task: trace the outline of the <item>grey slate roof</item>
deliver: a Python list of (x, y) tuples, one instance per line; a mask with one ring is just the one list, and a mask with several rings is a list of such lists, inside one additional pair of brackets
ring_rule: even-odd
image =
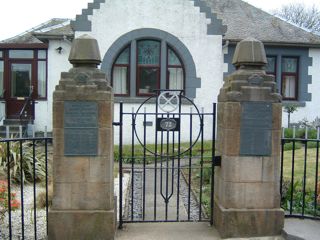
[[(211, 8), (212, 12), (217, 14), (218, 18), (222, 19), (222, 24), (227, 25), (227, 30), (223, 39), (233, 42), (237, 42), (248, 37), (253, 37), (264, 42), (265, 44), (284, 45), (315, 46), (320, 48), (320, 36), (318, 36), (291, 24), (249, 4), (241, 0), (198, 0), (204, 2)], [(72, 39), (75, 33), (70, 25), (65, 23), (70, 21), (67, 19), (51, 19), (51, 20), (13, 38), (2, 41), (0, 43), (39, 43), (43, 42), (43, 39), (56, 38), (65, 36)]]
[(204, 0), (213, 12), (217, 13), (218, 17), (222, 19), (223, 24), (227, 25), (227, 31), (224, 37), (224, 39), (237, 42), (248, 37), (253, 37), (265, 43), (290, 45), (290, 44), (320, 45), (320, 36), (318, 36), (291, 24), (272, 15), (245, 2), (240, 0)]
[(7, 39), (2, 41), (0, 41), (0, 43), (10, 43), (15, 44), (24, 43), (43, 43), (42, 39), (53, 38), (60, 38), (64, 36), (69, 37), (73, 37), (75, 32), (71, 29), (70, 24), (70, 19), (64, 19), (54, 18), (31, 29), (27, 31), (12, 38)]

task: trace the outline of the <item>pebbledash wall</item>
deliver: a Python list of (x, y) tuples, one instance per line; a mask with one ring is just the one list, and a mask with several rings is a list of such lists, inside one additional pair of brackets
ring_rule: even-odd
[[(46, 126), (48, 131), (52, 131), (52, 103), (53, 97), (52, 95), (56, 85), (58, 85), (60, 78), (61, 72), (65, 72), (70, 70), (69, 69), (73, 66), (69, 63), (68, 59), (71, 47), (71, 42), (64, 40), (50, 40), (48, 50), (48, 79), (47, 84), (48, 82), (47, 91), (47, 101), (36, 101), (35, 110), (35, 123), (34, 121), (36, 131), (45, 131)], [(59, 54), (55, 49), (61, 46), (64, 50)]]
[[(103, 61), (101, 67), (106, 73), (109, 80), (111, 76), (112, 65), (117, 56), (124, 47), (133, 41), (144, 38), (158, 39), (173, 47), (180, 56), (184, 64), (186, 77), (186, 87), (187, 96), (193, 98), (196, 105), (205, 111), (212, 111), (212, 103), (216, 101), (219, 90), (223, 83), (223, 68), (222, 35), (225, 29), (220, 20), (216, 18), (206, 6), (197, 1), (173, 0), (154, 1), (150, 0), (125, 0), (121, 1), (113, 0), (109, 0), (104, 3), (100, 3), (99, 7), (88, 10), (87, 20), (82, 15), (77, 17), (73, 25), (76, 31), (75, 37), (87, 34), (97, 39)], [(131, 112), (132, 108), (137, 109), (141, 103), (138, 98), (123, 98), (125, 111)], [(117, 121), (119, 116), (119, 99), (116, 98), (114, 112), (115, 113), (114, 120)], [(183, 104), (183, 110), (189, 112), (190, 108), (190, 104)], [(146, 110), (154, 111), (154, 106), (149, 105)], [(211, 131), (208, 129), (206, 138), (211, 137)], [(118, 138), (116, 130), (114, 139)], [(155, 139), (150, 135), (150, 139)]]

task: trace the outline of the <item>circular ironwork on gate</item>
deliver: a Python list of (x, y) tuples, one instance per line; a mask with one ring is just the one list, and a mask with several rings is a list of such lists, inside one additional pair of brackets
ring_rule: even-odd
[[(200, 112), (198, 108), (191, 99), (181, 94), (183, 92), (179, 90), (176, 91), (170, 90), (157, 90), (159, 94), (157, 95), (151, 96), (144, 101), (138, 108), (134, 115), (134, 122), (133, 127), (135, 136), (142, 147), (148, 152), (152, 154), (157, 157), (178, 157), (190, 151), (195, 145), (198, 141), (200, 137), (203, 130), (203, 117)], [(138, 133), (137, 126), (137, 116), (142, 115), (147, 113), (141, 113), (141, 109), (147, 104), (151, 104), (155, 101), (155, 112), (153, 113), (155, 117), (155, 123), (156, 127), (155, 131), (156, 137), (158, 133), (157, 127), (163, 128), (161, 129), (168, 134), (172, 131), (174, 132), (178, 125), (179, 127), (177, 131), (181, 137), (181, 128), (180, 123), (182, 115), (186, 116), (187, 115), (197, 116), (199, 120), (199, 131), (193, 136), (196, 136), (194, 140), (189, 144), (188, 148), (184, 149), (181, 152), (179, 148), (179, 150), (176, 154), (166, 155), (153, 151), (147, 147), (147, 143), (141, 140)], [(188, 104), (186, 105), (192, 107), (197, 111), (194, 113), (190, 112), (190, 113), (181, 112), (182, 108), (182, 101), (186, 101)], [(154, 145), (159, 143), (155, 140)], [(158, 112), (159, 109), (164, 112)], [(171, 116), (179, 117), (177, 119), (173, 117)], [(178, 95), (177, 92), (181, 92)], [(166, 117), (159, 117), (164, 116)], [(190, 122), (191, 125), (191, 119)], [(190, 129), (192, 131), (194, 130)]]

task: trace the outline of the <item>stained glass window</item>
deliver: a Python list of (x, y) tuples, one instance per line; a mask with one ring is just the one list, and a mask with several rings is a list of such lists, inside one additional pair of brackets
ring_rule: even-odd
[(152, 40), (141, 40), (143, 41), (138, 41), (138, 64), (141, 65), (159, 65), (160, 61), (160, 42)]
[(297, 72), (297, 65), (298, 59), (296, 58), (282, 58), (282, 71), (284, 72), (293, 73)]
[(271, 74), (275, 76), (276, 74), (276, 57), (272, 57), (274, 56), (270, 57), (267, 57), (266, 73), (267, 72), (269, 74)]

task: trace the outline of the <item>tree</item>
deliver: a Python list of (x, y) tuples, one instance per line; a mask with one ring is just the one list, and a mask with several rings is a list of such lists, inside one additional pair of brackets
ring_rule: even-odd
[(290, 128), (290, 118), (292, 113), (298, 110), (297, 108), (299, 107), (293, 104), (289, 104), (284, 107), (284, 111), (288, 114), (288, 128)]
[(301, 27), (308, 29), (312, 32), (315, 33), (320, 34), (320, 10), (314, 5), (310, 7), (306, 7), (303, 3), (294, 3), (296, 4), (291, 3), (291, 4), (284, 5), (279, 9), (274, 11), (275, 15)]

